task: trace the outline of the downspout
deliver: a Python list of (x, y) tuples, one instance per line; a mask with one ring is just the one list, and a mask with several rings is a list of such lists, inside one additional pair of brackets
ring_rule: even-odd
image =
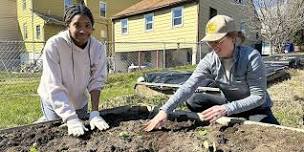
[(201, 14), (200, 10), (201, 6), (200, 0), (197, 1), (198, 12), (197, 15), (198, 13), (197, 20), (197, 41), (196, 39), (197, 45), (197, 49), (196, 47), (198, 54), (199, 52), (199, 57), (197, 61), (196, 62), (197, 65), (200, 60), (201, 60), (202, 56), (201, 48), (200, 37), (200, 30), (201, 32), (200, 27), (201, 29), (200, 24)]
[[(32, 42), (34, 42), (34, 34), (35, 36), (34, 29), (34, 12), (33, 14), (34, 8), (34, 2), (33, 1), (35, 0), (32, 0), (31, 3), (32, 8), (31, 11), (31, 15), (32, 29)], [(35, 55), (35, 50), (36, 52), (35, 48), (35, 45), (36, 44), (32, 43), (32, 49)]]
[(114, 22), (116, 22), (112, 19), (110, 19), (111, 21), (112, 28), (111, 26), (112, 30), (111, 34), (112, 32), (112, 37), (111, 38), (112, 42), (109, 43), (109, 47), (111, 44), (112, 49), (111, 56), (111, 58), (115, 61), (111, 63), (115, 64), (113, 66), (114, 70), (113, 68), (114, 73), (116, 71), (116, 67), (115, 62), (116, 64), (115, 59), (115, 38), (114, 40), (115, 36), (115, 26)]

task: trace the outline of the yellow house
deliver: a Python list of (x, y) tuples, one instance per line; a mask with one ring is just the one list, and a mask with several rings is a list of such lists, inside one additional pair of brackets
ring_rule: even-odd
[(192, 54), (197, 48), (196, 41), (197, 43), (198, 23), (198, 2), (194, 0), (144, 0), (136, 4), (117, 14), (113, 17), (114, 31), (114, 35), (115, 45), (114, 43), (115, 53), (116, 71), (125, 71), (129, 65), (146, 65), (154, 67), (164, 67), (187, 64), (191, 63), (194, 55)]
[(18, 21), (23, 41), (25, 41), (25, 52), (21, 57), (23, 61), (27, 62), (31, 62), (39, 57), (43, 48), (43, 42), (47, 41), (50, 37), (65, 29), (63, 18), (64, 12), (66, 7), (83, 2), (90, 8), (94, 17), (95, 21), (93, 36), (102, 41), (108, 41), (112, 38), (110, 30), (112, 32), (111, 24), (111, 20), (109, 17), (118, 12), (141, 0), (124, 0), (124, 3), (118, 0), (17, 0), (17, 11)]
[(112, 41), (112, 21), (111, 17), (121, 11), (132, 5), (133, 5), (137, 3), (142, 0), (93, 0), (84, 0), (84, 2), (91, 10), (94, 16), (95, 24), (95, 29), (93, 35), (98, 39), (102, 41)]
[(235, 18), (239, 22), (240, 28), (244, 28), (244, 20), (241, 20), (246, 17), (242, 15), (245, 7), (242, 0), (158, 0), (144, 0), (124, 10), (113, 16), (114, 32), (114, 45), (115, 53), (116, 71), (124, 71), (131, 65), (159, 67), (168, 67), (189, 64), (196, 64), (200, 59), (209, 49), (198, 43), (204, 35), (205, 25), (210, 18), (218, 14), (225, 14)]
[[(57, 0), (17, 0), (17, 10), (18, 22), (21, 33), (22, 40), (24, 41), (24, 48), (23, 52), (20, 56), (21, 58), (21, 62), (26, 63), (30, 63), (34, 61), (39, 58), (44, 45), (44, 42), (52, 36), (56, 34), (60, 31), (65, 29), (64, 23), (63, 23), (62, 19), (64, 12), (65, 7), (64, 6), (69, 4), (64, 3), (67, 1)], [(76, 1), (73, 2), (76, 3)]]

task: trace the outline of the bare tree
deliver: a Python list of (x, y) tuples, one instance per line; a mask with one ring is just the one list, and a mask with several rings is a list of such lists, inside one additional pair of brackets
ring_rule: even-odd
[(300, 30), (303, 29), (304, 21), (304, 0), (248, 0), (246, 6), (248, 8), (246, 13), (248, 21), (247, 22), (251, 30), (255, 30), (260, 31), (261, 35), (261, 40), (270, 43), (271, 54), (273, 54), (273, 50), (279, 53), (282, 49), (283, 43), (292, 38), (293, 35)]

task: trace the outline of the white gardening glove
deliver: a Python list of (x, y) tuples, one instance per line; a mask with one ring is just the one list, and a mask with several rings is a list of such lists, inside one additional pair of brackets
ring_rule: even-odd
[(109, 128), (109, 126), (105, 121), (100, 115), (98, 111), (92, 111), (90, 114), (90, 118), (89, 118), (91, 130), (95, 129), (96, 126), (99, 130), (104, 130)]
[(88, 130), (82, 123), (78, 118), (75, 119), (67, 120), (68, 134), (69, 135), (78, 136), (83, 135), (85, 131), (89, 131)]

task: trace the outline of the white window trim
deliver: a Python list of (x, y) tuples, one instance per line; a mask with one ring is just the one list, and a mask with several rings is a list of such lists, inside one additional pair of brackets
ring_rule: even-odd
[[(128, 18), (124, 18), (126, 19), (122, 19), (120, 20), (121, 28), (121, 34), (123, 35), (127, 35), (129, 30), (128, 22)], [(125, 21), (126, 21), (127, 25), (127, 32), (125, 33), (123, 33), (123, 29), (122, 31), (123, 27), (122, 22)]]
[[(107, 15), (107, 3), (106, 3), (102, 1), (100, 1), (99, 4), (99, 16), (102, 17), (106, 17)], [(104, 4), (105, 6), (105, 16), (101, 16), (100, 12), (100, 8), (101, 4)]]
[[(182, 27), (184, 23), (183, 19), (184, 21), (184, 7), (182, 6), (178, 7), (176, 7), (171, 9), (171, 22), (172, 28), (175, 28)], [(174, 25), (174, 10), (178, 10), (176, 9), (181, 9), (181, 24), (179, 25)]]
[[(144, 17), (144, 28), (146, 32), (150, 32), (154, 30), (154, 13), (148, 13), (150, 14), (145, 14)], [(146, 29), (146, 25), (148, 24), (146, 18), (148, 16), (152, 16), (152, 29)]]

